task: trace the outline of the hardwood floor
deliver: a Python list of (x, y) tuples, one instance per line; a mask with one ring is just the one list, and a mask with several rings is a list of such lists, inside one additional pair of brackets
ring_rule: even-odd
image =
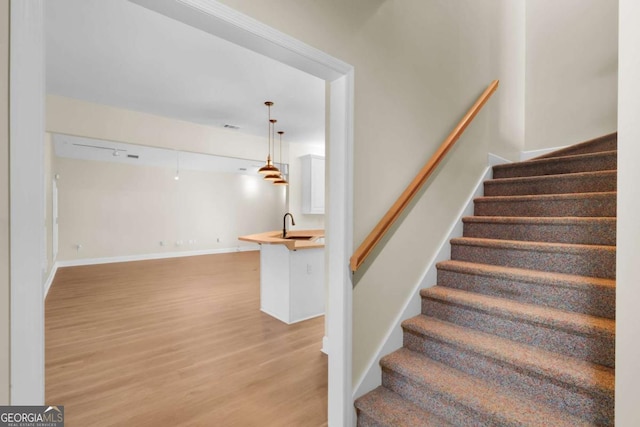
[(65, 406), (66, 427), (102, 426), (324, 426), (327, 419), (327, 357), (320, 352), (324, 326), (323, 316), (289, 326), (259, 311), (259, 252), (238, 253), (66, 268), (59, 269), (45, 303), (46, 361), (46, 403)]

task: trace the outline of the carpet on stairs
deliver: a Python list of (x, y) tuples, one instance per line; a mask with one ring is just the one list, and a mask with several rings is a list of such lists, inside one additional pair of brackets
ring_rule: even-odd
[(421, 290), (422, 314), (403, 322), (404, 343), (402, 348), (382, 358), (382, 385), (354, 402), (360, 426), (614, 426), (616, 201), (617, 137), (614, 133), (526, 161), (494, 166), (492, 179), (485, 181), (485, 195), (475, 200), (474, 216), (463, 218), (463, 236), (451, 241), (451, 260), (438, 263), (437, 281), (433, 287)]

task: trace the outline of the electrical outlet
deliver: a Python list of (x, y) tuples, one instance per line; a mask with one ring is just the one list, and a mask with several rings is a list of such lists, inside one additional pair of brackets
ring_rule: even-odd
[(217, 243), (221, 243), (222, 241), (223, 240), (219, 237), (217, 237), (216, 240)]
[(307, 264), (307, 274), (312, 274), (312, 268), (311, 264)]
[(159, 241), (159, 245), (161, 246), (165, 246), (165, 242), (163, 241)]
[(181, 246), (183, 245), (183, 241), (182, 240), (178, 240), (177, 242), (176, 240), (176, 246)]

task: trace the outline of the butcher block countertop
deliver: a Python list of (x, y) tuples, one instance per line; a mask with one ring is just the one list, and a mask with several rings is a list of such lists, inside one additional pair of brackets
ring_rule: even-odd
[(239, 236), (239, 240), (263, 244), (283, 244), (290, 250), (308, 249), (315, 248), (323, 248), (325, 232), (323, 229), (317, 229), (313, 230), (291, 230), (287, 232), (287, 239), (282, 239), (282, 230), (273, 231), (243, 236)]

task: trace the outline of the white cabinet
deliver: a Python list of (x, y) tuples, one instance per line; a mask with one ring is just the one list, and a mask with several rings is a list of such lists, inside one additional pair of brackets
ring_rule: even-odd
[(325, 198), (325, 157), (316, 155), (310, 154), (301, 157), (302, 205), (302, 214), (324, 214)]
[(261, 244), (260, 255), (260, 307), (261, 311), (286, 323), (291, 324), (324, 314), (325, 306), (324, 269), (324, 248), (313, 248), (297, 250), (289, 250), (284, 244)]

